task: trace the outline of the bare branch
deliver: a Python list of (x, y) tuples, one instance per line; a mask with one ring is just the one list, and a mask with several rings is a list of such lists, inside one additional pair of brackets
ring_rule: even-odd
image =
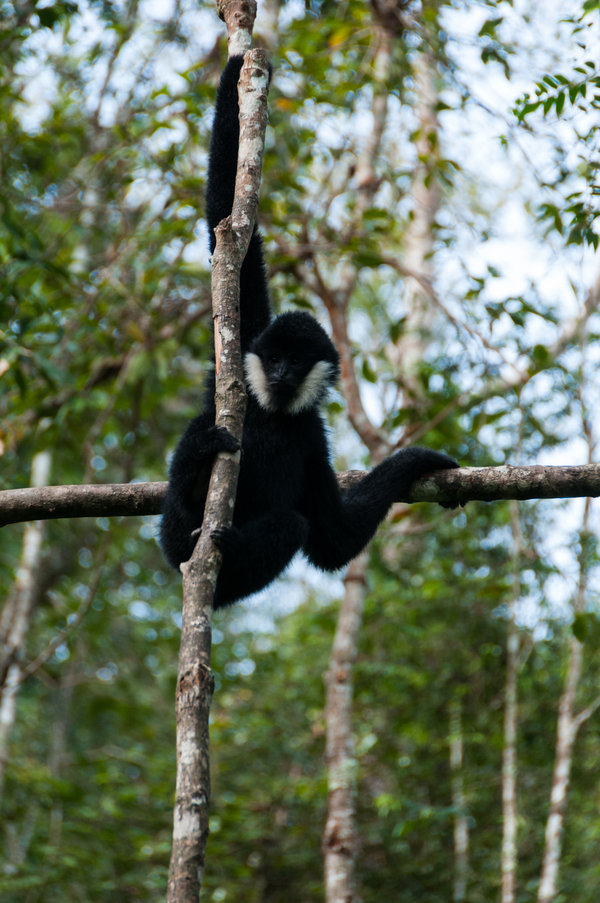
[(55, 486), (27, 489), (7, 490), (0, 492), (0, 526), (32, 520), (41, 520), (77, 517), (140, 516), (160, 513), (167, 486), (166, 482), (147, 483)]
[(600, 696), (595, 699), (593, 703), (581, 711), (573, 720), (573, 730), (575, 734), (582, 724), (593, 715), (596, 710), (600, 707)]
[[(557, 734), (549, 813), (546, 823), (544, 849), (537, 899), (538, 903), (552, 903), (556, 898), (567, 798), (570, 783), (574, 745), (579, 724), (574, 713), (576, 698), (580, 682), (583, 664), (583, 645), (573, 634), (569, 641), (569, 651), (568, 662), (558, 709)], [(589, 581), (589, 557), (586, 553), (585, 537), (590, 535), (590, 521), (591, 503), (588, 497), (585, 503), (580, 535), (579, 574), (577, 591), (573, 611), (575, 616), (584, 612)], [(584, 418), (584, 425), (588, 447), (588, 461), (592, 460), (593, 448), (592, 438)]]
[(349, 566), (345, 581), (345, 593), (341, 605), (328, 669), (323, 676), (326, 690), (326, 714), (327, 728), (326, 755), (328, 770), (328, 813), (322, 840), (324, 863), (326, 903), (355, 900), (355, 881), (354, 876), (357, 836), (355, 820), (356, 798), (356, 784), (358, 765), (352, 730), (353, 670), (357, 656), (359, 636), (366, 593), (366, 573), (369, 555), (365, 549)]
[[(600, 464), (577, 466), (544, 466), (540, 465), (524, 466), (503, 465), (499, 467), (473, 468), (468, 467), (441, 471), (414, 481), (406, 497), (396, 501), (413, 502), (436, 502), (444, 504), (464, 504), (468, 501), (491, 501), (512, 499), (521, 500), (584, 497), (596, 497), (600, 495)], [(344, 488), (352, 485), (353, 481), (364, 477), (361, 471), (350, 471), (337, 477)]]
[[(394, 501), (407, 503), (426, 502), (449, 504), (465, 504), (469, 501), (519, 500), (600, 497), (600, 464), (573, 466), (545, 466), (541, 465), (476, 468), (465, 467), (454, 470), (445, 470), (414, 481), (408, 493)], [(164, 481), (130, 484), (74, 485), (0, 491), (0, 526), (27, 521), (81, 517), (160, 515), (167, 485)], [(350, 470), (336, 475), (341, 489), (348, 489), (364, 478), (366, 471)]]

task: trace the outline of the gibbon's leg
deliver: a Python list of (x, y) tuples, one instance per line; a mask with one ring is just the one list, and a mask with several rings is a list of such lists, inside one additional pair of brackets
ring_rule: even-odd
[(191, 534), (201, 526), (212, 465), (218, 451), (236, 452), (239, 448), (238, 442), (225, 428), (214, 426), (214, 414), (202, 414), (190, 423), (178, 445), (171, 464), (167, 493), (164, 501), (160, 531), (160, 544), (169, 563), (176, 569), (191, 557), (197, 538)]
[[(211, 140), (206, 195), (206, 215), (209, 228), (211, 254), (215, 248), (214, 228), (226, 217), (231, 214), (233, 204), (238, 153), (239, 134), (238, 80), (244, 57), (239, 56), (230, 58), (222, 74), (217, 95)], [(251, 341), (267, 327), (271, 319), (271, 314), (267, 278), (262, 249), (262, 240), (255, 226), (246, 256), (242, 265), (240, 277), (240, 308), (242, 352), (247, 351)]]
[(396, 499), (407, 491), (414, 480), (427, 472), (458, 467), (457, 462), (445, 455), (428, 449), (413, 447), (398, 451), (375, 468), (356, 486), (340, 495), (333, 470), (321, 467), (317, 473), (312, 468), (308, 477), (310, 488), (311, 510), (306, 512), (309, 522), (309, 533), (304, 550), (310, 561), (323, 570), (336, 570), (349, 562), (366, 546)]
[(305, 518), (293, 511), (282, 509), (256, 518), (240, 527), (225, 528), (213, 532), (212, 539), (223, 555), (223, 564), (218, 578), (215, 596), (215, 608), (221, 608), (261, 590), (274, 580), (287, 566), (295, 554), (303, 545), (308, 532), (308, 525)]

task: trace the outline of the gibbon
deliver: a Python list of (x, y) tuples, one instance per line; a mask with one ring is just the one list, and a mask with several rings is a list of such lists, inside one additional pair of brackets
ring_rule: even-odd
[[(348, 563), (366, 546), (395, 500), (407, 491), (412, 481), (428, 472), (459, 466), (451, 457), (425, 448), (413, 447), (399, 450), (372, 470), (358, 485), (342, 493), (331, 465), (325, 427), (318, 407), (339, 375), (339, 357), (330, 339), (314, 317), (305, 312), (290, 312), (272, 317), (261, 238), (256, 226), (240, 274), (241, 344), (249, 396), (243, 432), (241, 464), (232, 527), (213, 532), (212, 539), (224, 557), (214, 599), (215, 609), (227, 606), (262, 589), (274, 580), (300, 549), (320, 570), (335, 571)], [(214, 375), (207, 384), (203, 412), (190, 423), (173, 456), (160, 530), (160, 544), (169, 563), (176, 569), (191, 557), (202, 521), (211, 468), (217, 451), (237, 452), (237, 442), (226, 429), (215, 426)], [(220, 80), (211, 141), (206, 199), (211, 254), (215, 247), (214, 227), (232, 212), (239, 136), (237, 84), (243, 57), (230, 58)]]

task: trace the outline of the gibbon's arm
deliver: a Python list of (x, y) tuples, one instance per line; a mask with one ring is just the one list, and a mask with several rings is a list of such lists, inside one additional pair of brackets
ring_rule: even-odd
[(176, 449), (170, 468), (168, 489), (163, 504), (160, 528), (160, 544), (170, 565), (176, 569), (191, 557), (197, 539), (191, 534), (202, 526), (205, 502), (214, 458), (219, 451), (235, 452), (240, 447), (234, 437), (225, 428), (214, 426), (214, 411), (199, 415), (190, 422)]
[(170, 467), (168, 496), (174, 491), (186, 508), (194, 509), (205, 502), (213, 463), (217, 452), (224, 451), (234, 453), (239, 449), (239, 444), (226, 428), (214, 425), (214, 415), (210, 412), (201, 414), (190, 422), (178, 445)]
[[(216, 102), (211, 140), (206, 193), (206, 215), (209, 228), (211, 254), (215, 247), (214, 228), (232, 212), (238, 156), (239, 132), (238, 81), (244, 57), (238, 56), (229, 60), (221, 76)], [(240, 308), (242, 353), (248, 351), (250, 344), (268, 325), (271, 319), (271, 312), (261, 238), (256, 226), (241, 270), (240, 281)]]
[(388, 512), (394, 500), (406, 492), (414, 479), (434, 470), (458, 467), (457, 462), (445, 455), (425, 448), (414, 447), (398, 451), (375, 468), (356, 486), (341, 494), (333, 471), (329, 464), (322, 465), (323, 457), (317, 455), (307, 464), (307, 481), (311, 488), (307, 495), (307, 510), (302, 510), (309, 522), (309, 535), (303, 548), (311, 563), (324, 570), (335, 570), (343, 566), (359, 554), (373, 536)]

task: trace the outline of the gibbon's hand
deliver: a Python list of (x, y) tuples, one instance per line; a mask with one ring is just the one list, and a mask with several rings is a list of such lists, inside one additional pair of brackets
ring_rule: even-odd
[(214, 544), (222, 554), (224, 558), (232, 559), (237, 555), (241, 555), (243, 550), (243, 542), (241, 532), (234, 527), (222, 527), (215, 530), (211, 533), (211, 538)]
[(219, 452), (235, 453), (240, 449), (240, 445), (236, 438), (232, 435), (226, 427), (214, 425), (207, 430), (203, 438), (203, 443), (215, 455)]

